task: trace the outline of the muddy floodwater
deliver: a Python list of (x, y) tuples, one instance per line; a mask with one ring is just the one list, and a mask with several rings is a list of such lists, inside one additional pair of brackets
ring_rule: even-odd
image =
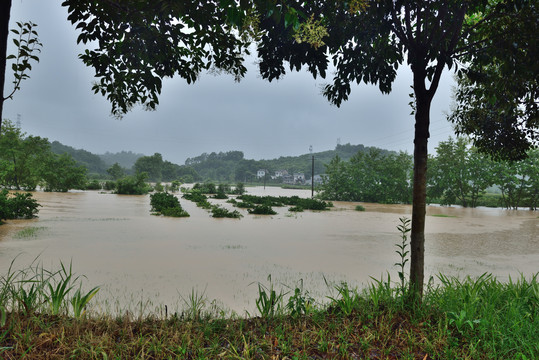
[[(354, 286), (361, 286), (369, 282), (371, 276), (378, 279), (389, 274), (396, 280), (396, 270), (394, 263), (398, 261), (395, 245), (400, 239), (396, 227), (403, 216), (411, 217), (411, 206), (364, 204), (365, 212), (354, 211), (356, 203), (336, 203), (331, 211), (291, 213), (285, 208), (274, 208), (279, 214), (272, 216), (252, 216), (242, 209), (243, 219), (212, 219), (206, 210), (197, 208), (194, 203), (181, 199), (182, 206), (192, 215), (188, 218), (167, 218), (150, 215), (149, 196), (124, 196), (89, 192), (52, 193), (35, 192), (34, 197), (42, 205), (38, 219), (11, 221), (0, 227), (0, 272), (4, 274), (15, 257), (14, 268), (26, 267), (36, 258), (46, 268), (58, 268), (61, 261), (72, 264), (75, 273), (86, 276), (85, 283), (89, 286), (101, 285), (101, 290), (96, 298), (98, 306), (109, 312), (119, 312), (140, 303), (146, 311), (153, 311), (166, 303), (169, 309), (180, 308), (193, 289), (209, 299), (217, 299), (217, 305), (241, 313), (254, 310), (258, 281), (266, 285), (269, 274), (278, 288), (293, 287), (302, 279), (304, 288), (320, 299), (331, 293), (326, 283), (345, 281)], [(529, 276), (539, 271), (539, 213), (526, 210), (470, 209), (430, 206), (427, 211), (426, 240), (426, 279), (441, 272), (448, 275), (477, 276), (485, 272), (492, 273), (502, 280), (522, 274)], [(298, 195), (309, 198), (310, 191), (261, 188), (248, 188), (248, 193), (256, 195)], [(23, 236), (22, 229), (36, 227), (30, 236)], [(211, 200), (232, 209), (224, 200)]]

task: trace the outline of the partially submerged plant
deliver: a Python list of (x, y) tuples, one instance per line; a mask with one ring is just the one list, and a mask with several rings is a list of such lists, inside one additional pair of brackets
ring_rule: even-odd
[(337, 292), (341, 296), (337, 298), (336, 297), (328, 296), (331, 301), (333, 306), (342, 312), (346, 316), (350, 315), (354, 309), (358, 307), (359, 301), (359, 295), (356, 289), (349, 289), (347, 282), (342, 282), (338, 285), (332, 285)]
[(188, 319), (193, 320), (199, 320), (202, 318), (203, 312), (207, 305), (206, 288), (201, 293), (196, 290), (193, 287), (190, 294), (188, 295), (187, 299), (180, 295), (181, 298), (186, 306), (185, 312)]
[(292, 317), (296, 317), (307, 314), (312, 310), (314, 299), (310, 296), (308, 291), (304, 289), (303, 284), (303, 279), (300, 279), (300, 285), (295, 287), (294, 294), (289, 297), (286, 307)]
[(409, 252), (407, 240), (408, 234), (411, 230), (410, 225), (411, 219), (404, 217), (399, 218), (400, 223), (397, 228), (401, 235), (401, 242), (396, 244), (397, 249), (396, 252), (400, 257), (400, 261), (394, 264), (396, 266), (400, 268), (400, 271), (398, 271), (398, 275), (400, 280), (400, 288), (403, 296), (404, 295), (406, 282), (405, 277), (405, 266), (409, 260), (408, 257)]
[(269, 282), (269, 286), (265, 286), (258, 282), (258, 297), (255, 302), (258, 310), (262, 318), (270, 318), (276, 315), (281, 313), (282, 305), (282, 301), (285, 294), (281, 290), (278, 294), (275, 290), (273, 284), (271, 280), (271, 274), (267, 278)]
[(69, 302), (71, 303), (75, 319), (76, 318), (80, 318), (84, 315), (86, 311), (86, 307), (90, 300), (96, 295), (99, 290), (99, 287), (95, 287), (89, 291), (85, 294), (81, 293), (81, 287), (79, 287)]

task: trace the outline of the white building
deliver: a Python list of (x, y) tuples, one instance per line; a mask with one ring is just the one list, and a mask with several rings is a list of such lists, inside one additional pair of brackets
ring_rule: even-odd
[(305, 174), (301, 173), (294, 173), (293, 178), (294, 183), (299, 183), (303, 184), (305, 181)]
[(257, 172), (257, 178), (262, 178), (266, 176), (266, 170), (264, 169), (259, 169)]
[(288, 175), (288, 171), (286, 170), (278, 170), (274, 172), (276, 173), (275, 174), (273, 178), (281, 178), (287, 175)]

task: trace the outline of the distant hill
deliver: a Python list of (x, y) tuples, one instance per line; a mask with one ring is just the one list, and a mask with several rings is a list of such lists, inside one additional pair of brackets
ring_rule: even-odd
[(107, 165), (99, 156), (92, 153), (88, 151), (81, 149), (76, 149), (70, 146), (65, 145), (57, 141), (52, 141), (54, 142), (50, 143), (51, 151), (56, 154), (60, 154), (67, 153), (72, 156), (75, 161), (87, 168), (89, 173), (99, 174), (102, 175), (106, 174)]
[(113, 153), (107, 152), (104, 154), (98, 155), (109, 167), (115, 163), (117, 163), (124, 168), (131, 169), (134, 165), (137, 159), (141, 157), (146, 156), (144, 154), (136, 153), (129, 151), (120, 151), (122, 152)]
[(75, 161), (87, 168), (90, 174), (107, 175), (106, 170), (116, 162), (125, 169), (130, 170), (133, 166), (138, 158), (145, 156), (144, 154), (136, 153), (129, 151), (123, 151), (116, 153), (105, 152), (107, 153), (100, 155), (94, 154), (86, 150), (80, 149), (76, 149), (70, 146), (61, 143), (57, 141), (54, 141), (50, 144), (52, 153), (60, 154), (67, 153), (71, 155)]
[[(289, 174), (304, 173), (307, 180), (311, 178), (312, 155), (315, 159), (314, 168), (315, 175), (325, 173), (325, 167), (337, 154), (341, 159), (346, 161), (359, 152), (367, 152), (370, 148), (363, 145), (353, 145), (349, 144), (337, 145), (335, 149), (311, 154), (305, 154), (297, 156), (282, 156), (276, 159), (264, 160), (245, 159), (243, 151), (236, 151), (204, 153), (199, 156), (187, 159), (184, 165), (179, 165), (164, 161), (165, 166), (163, 170), (163, 178), (180, 178), (189, 173), (195, 181), (208, 180), (224, 182), (239, 182), (256, 180), (257, 171), (261, 169), (267, 169), (271, 175), (280, 170), (286, 170)], [(125, 169), (128, 173), (132, 172), (137, 159), (147, 156), (129, 151), (123, 151), (116, 153), (105, 152), (105, 154), (97, 155), (82, 149), (78, 149), (53, 141), (50, 149), (57, 154), (68, 153), (78, 162), (86, 167), (91, 174), (107, 175), (106, 170), (116, 162)], [(383, 149), (381, 153), (391, 153)]]
[[(286, 170), (289, 174), (298, 173), (304, 173), (307, 180), (311, 178), (312, 155), (315, 157), (314, 170), (315, 175), (321, 174), (325, 173), (325, 164), (327, 164), (337, 155), (344, 160), (348, 160), (353, 156), (359, 152), (367, 151), (371, 148), (360, 145), (356, 145), (346, 144), (344, 145), (337, 145), (335, 149), (311, 154), (305, 154), (297, 156), (288, 156), (270, 160), (259, 160), (245, 159), (243, 152), (239, 151), (204, 153), (199, 156), (186, 159), (185, 166), (191, 167), (203, 178), (207, 180), (224, 181), (246, 181), (255, 180), (258, 169), (267, 169), (271, 175), (280, 170)], [(390, 153), (386, 150), (382, 150), (382, 153)]]

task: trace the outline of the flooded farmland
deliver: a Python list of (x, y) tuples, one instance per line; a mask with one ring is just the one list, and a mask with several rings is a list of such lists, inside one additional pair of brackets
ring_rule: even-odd
[[(367, 210), (362, 213), (354, 210), (357, 203), (335, 203), (331, 211), (291, 213), (285, 208), (274, 208), (279, 214), (271, 216), (254, 216), (241, 209), (243, 219), (213, 219), (205, 210), (197, 208), (194, 203), (181, 199), (182, 206), (192, 215), (188, 218), (167, 218), (150, 215), (149, 196), (125, 196), (88, 191), (84, 192), (54, 193), (35, 192), (34, 197), (42, 206), (37, 219), (11, 221), (0, 227), (0, 270), (4, 275), (14, 258), (14, 268), (29, 266), (35, 258), (47, 268), (58, 268), (61, 260), (65, 265), (72, 262), (74, 272), (86, 276), (85, 284), (102, 288), (95, 300), (104, 311), (119, 312), (142, 302), (145, 311), (151, 311), (166, 303), (170, 309), (181, 308), (183, 301), (193, 290), (217, 301), (217, 305), (241, 313), (254, 310), (258, 281), (266, 285), (269, 274), (278, 288), (293, 287), (302, 279), (304, 288), (320, 299), (331, 293), (326, 283), (345, 281), (354, 286), (359, 286), (389, 273), (396, 280), (396, 268), (392, 265), (398, 261), (395, 244), (401, 239), (396, 229), (401, 216), (411, 217), (411, 206), (361, 203)], [(529, 276), (539, 271), (539, 214), (528, 210), (476, 209), (430, 206), (427, 211), (426, 244), (426, 279), (440, 272), (448, 275), (475, 276), (488, 271), (503, 280), (521, 273)], [(249, 194), (260, 195), (310, 196), (310, 191), (247, 187)], [(223, 200), (211, 200), (226, 207), (233, 208)]]

